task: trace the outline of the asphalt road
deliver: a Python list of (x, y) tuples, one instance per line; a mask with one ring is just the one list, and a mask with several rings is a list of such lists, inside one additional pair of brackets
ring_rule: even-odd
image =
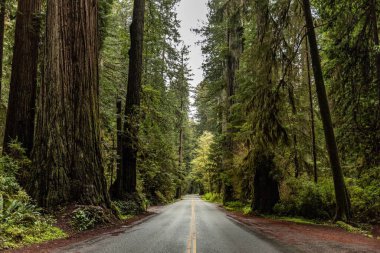
[(262, 237), (247, 229), (228, 217), (213, 204), (202, 201), (198, 196), (187, 196), (182, 200), (164, 208), (159, 214), (138, 225), (134, 226), (119, 234), (115, 235), (107, 235), (67, 247), (58, 251), (61, 253), (126, 253), (195, 253), (259, 253), (286, 252), (281, 246)]

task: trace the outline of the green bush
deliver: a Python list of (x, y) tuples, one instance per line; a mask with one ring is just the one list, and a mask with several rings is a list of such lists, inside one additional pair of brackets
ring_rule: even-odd
[(365, 174), (359, 179), (347, 179), (347, 186), (351, 199), (352, 212), (354, 219), (360, 222), (364, 222), (368, 223), (379, 224), (380, 222), (380, 166), (369, 171)]
[(169, 203), (170, 202), (164, 194), (159, 191), (155, 191), (155, 197), (156, 203), (165, 204)]
[(102, 207), (96, 206), (80, 206), (72, 212), (71, 223), (77, 230), (82, 231), (94, 228), (99, 225), (109, 223), (111, 220), (110, 216)]
[(242, 212), (244, 214), (248, 214), (252, 212), (251, 206), (248, 204), (243, 203), (239, 201), (231, 201), (233, 202), (228, 202), (225, 204), (225, 208), (230, 211), (235, 211)]
[[(284, 182), (281, 188), (281, 201), (274, 208), (276, 214), (283, 216), (300, 216), (312, 219), (332, 219), (335, 214), (335, 197), (333, 183), (329, 180), (322, 180), (316, 184), (304, 178), (296, 179), (292, 178)], [(346, 178), (346, 184), (351, 202), (353, 221), (377, 224), (380, 223), (380, 168), (375, 168), (362, 175), (360, 179)]]
[(335, 213), (334, 189), (331, 181), (322, 181), (317, 184), (306, 179), (294, 179), (294, 178), (286, 181), (283, 185), (281, 191), (281, 201), (274, 208), (275, 213), (282, 216), (300, 216), (313, 219), (332, 219)]
[(29, 163), (22, 150), (17, 144), (13, 143), (11, 146), (16, 150), (12, 151), (13, 159), (7, 156), (0, 157), (0, 250), (5, 249), (20, 247), (24, 245), (43, 242), (45, 241), (64, 237), (65, 233), (52, 225), (56, 222), (49, 217), (41, 214), (41, 210), (36, 207), (31, 199), (21, 187), (16, 179), (16, 175), (20, 176), (19, 169)]
[(116, 201), (112, 204), (116, 207), (119, 217), (123, 219), (123, 218), (140, 214), (146, 211), (148, 206), (148, 202), (144, 195), (136, 193), (134, 194), (129, 196), (126, 201)]
[(202, 198), (203, 200), (216, 203), (222, 203), (222, 196), (220, 194), (214, 193), (207, 193), (202, 196)]

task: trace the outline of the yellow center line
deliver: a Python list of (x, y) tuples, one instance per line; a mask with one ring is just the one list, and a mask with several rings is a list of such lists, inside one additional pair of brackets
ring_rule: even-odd
[[(196, 201), (192, 200), (192, 206), (191, 204), (192, 210), (190, 226), (190, 231), (189, 236), (187, 242), (187, 248), (186, 253), (196, 253), (196, 225), (195, 206), (195, 202)], [(192, 248), (192, 252), (191, 250)]]

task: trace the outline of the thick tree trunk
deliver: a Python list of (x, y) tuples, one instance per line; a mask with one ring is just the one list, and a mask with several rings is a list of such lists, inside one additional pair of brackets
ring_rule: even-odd
[(116, 105), (117, 107), (117, 169), (118, 173), (120, 173), (122, 166), (121, 167), (122, 161), (122, 119), (123, 115), (122, 114), (122, 101), (118, 96)]
[(0, 0), (0, 105), (2, 101), (2, 85), (3, 67), (3, 60), (4, 44), (5, 26), (5, 6), (6, 0)]
[(273, 213), (273, 207), (278, 203), (279, 199), (279, 185), (277, 181), (273, 177), (271, 174), (275, 166), (273, 159), (275, 157), (271, 154), (266, 154), (264, 150), (256, 153), (255, 158), (255, 163), (254, 192), (254, 198), (252, 204), (252, 209), (261, 213)]
[(30, 188), (31, 193), (42, 207), (53, 208), (61, 204), (74, 203), (110, 206), (100, 148), (99, 111), (98, 100), (99, 96), (98, 73), (98, 47), (97, 24), (97, 0), (60, 0), (60, 1), (47, 1), (46, 56), (45, 78), (40, 90), (35, 145), (32, 153), (35, 181)]
[[(225, 11), (226, 18), (228, 18), (228, 26), (226, 32), (226, 41), (228, 48), (228, 52), (225, 60), (226, 96), (227, 94), (226, 103), (226, 122), (227, 124), (225, 144), (226, 148), (226, 153), (224, 159), (224, 166), (227, 173), (231, 174), (233, 169), (233, 154), (235, 147), (232, 137), (234, 130), (231, 126), (233, 121), (232, 108), (235, 102), (234, 99), (235, 91), (237, 87), (236, 80), (236, 73), (239, 67), (239, 61), (243, 48), (242, 29), (240, 17), (240, 13), (241, 3), (237, 2), (228, 2)], [(231, 182), (228, 179), (223, 186), (223, 202), (234, 200), (234, 190)]]
[(38, 49), (40, 37), (40, 20), (41, 0), (28, 1), (26, 0), (19, 0), (16, 19), (15, 42), (13, 53), (12, 71), (7, 116), (4, 138), (4, 152), (9, 153), (8, 143), (13, 140), (21, 142), (27, 153), (28, 156), (33, 146), (36, 92), (37, 82), (38, 56)]
[(350, 217), (350, 211), (348, 195), (346, 189), (342, 170), (340, 164), (337, 145), (336, 143), (334, 131), (325, 87), (317, 42), (311, 10), (310, 1), (308, 0), (303, 0), (303, 5), (310, 48), (310, 52), (315, 80), (317, 93), (321, 115), (329, 158), (333, 176), (337, 208), (335, 220), (348, 220)]
[(110, 193), (112, 197), (117, 195), (118, 192), (122, 192), (122, 188), (121, 181), (123, 175), (122, 164), (122, 148), (123, 142), (122, 144), (123, 139), (122, 126), (123, 122), (122, 117), (123, 117), (122, 112), (122, 101), (118, 96), (116, 104), (117, 114), (117, 144), (117, 170), (115, 183), (111, 181)]
[(135, 0), (134, 3), (132, 24), (130, 28), (131, 40), (131, 47), (129, 53), (129, 71), (127, 92), (124, 129), (122, 139), (122, 170), (111, 190), (112, 196), (117, 199), (123, 199), (136, 192), (137, 180), (137, 164), (138, 142), (138, 138), (140, 115), (140, 99), (143, 64), (143, 49), (144, 27), (145, 0)]

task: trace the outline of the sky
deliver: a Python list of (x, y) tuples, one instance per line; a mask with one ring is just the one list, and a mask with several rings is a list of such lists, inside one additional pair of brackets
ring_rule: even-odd
[(193, 77), (191, 83), (192, 87), (194, 87), (200, 83), (203, 78), (203, 74), (201, 68), (202, 63), (203, 59), (200, 45), (196, 45), (196, 42), (202, 38), (191, 31), (191, 29), (201, 27), (202, 21), (206, 21), (207, 9), (207, 0), (181, 0), (177, 8), (178, 18), (181, 22), (180, 32), (182, 39), (189, 48), (190, 53), (189, 58), (189, 66), (192, 71)]

